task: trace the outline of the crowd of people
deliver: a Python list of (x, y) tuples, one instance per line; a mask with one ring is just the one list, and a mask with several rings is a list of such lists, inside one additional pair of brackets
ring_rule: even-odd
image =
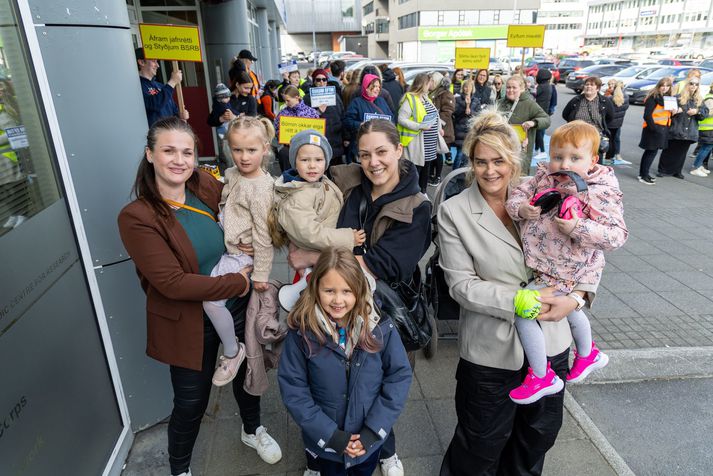
[[(579, 382), (609, 362), (592, 338), (591, 326), (583, 309), (593, 301), (605, 263), (603, 252), (621, 247), (629, 236), (623, 218), (622, 194), (610, 162), (620, 157), (620, 133), (628, 105), (621, 83), (611, 80), (602, 94), (600, 79), (587, 78), (582, 94), (571, 99), (561, 112), (567, 122), (551, 135), (548, 160), (540, 161), (529, 178), (533, 152), (545, 152), (544, 135), (558, 102), (550, 73), (539, 72), (531, 85), (521, 74), (490, 77), (488, 71), (418, 74), (408, 86), (398, 68), (368, 66), (348, 73), (340, 60), (303, 78), (297, 70), (262, 86), (250, 68), (256, 58), (247, 50), (240, 52), (225, 84), (217, 84), (209, 124), (218, 129), (229, 165), (222, 182), (197, 168), (196, 135), (169, 98), (181, 72), (164, 85), (154, 81), (155, 63), (137, 55), (150, 125), (133, 192), (136, 199), (119, 214), (119, 230), (147, 296), (148, 355), (169, 365), (175, 401), (168, 427), (168, 454), (172, 475), (190, 475), (190, 461), (212, 386), (231, 385), (242, 419), (241, 440), (270, 465), (282, 459), (281, 447), (260, 422), (260, 395), (268, 388), (267, 369), (276, 367), (282, 402), (303, 433), (307, 475), (370, 475), (379, 464), (384, 476), (404, 475), (393, 428), (406, 403), (415, 363), (413, 351), (407, 352), (393, 320), (380, 308), (379, 285), (397, 286), (421, 278), (417, 266), (431, 244), (433, 215), (438, 225), (439, 261), (452, 297), (461, 307), (455, 407), (458, 421), (440, 470), (440, 475), (539, 474), (562, 424), (564, 385)], [(661, 148), (660, 174), (679, 176), (690, 144), (701, 137), (693, 174), (706, 174), (705, 157), (713, 148), (713, 124), (694, 74), (677, 90), (675, 111), (670, 104), (672, 82), (665, 78), (650, 92), (644, 107), (642, 183), (654, 183), (647, 170)], [(305, 287), (283, 323), (278, 320), (279, 291), (270, 278), (275, 248), (286, 248), (289, 264)], [(472, 184), (434, 210), (425, 191), (439, 182), (444, 164), (467, 169)], [(282, 117), (324, 118), (324, 133), (307, 128), (277, 146)], [(331, 85), (337, 93), (333, 105), (313, 105), (310, 88)], [(280, 165), (279, 178), (269, 174), (274, 160)], [(572, 339), (576, 348), (571, 368), (568, 361)]]

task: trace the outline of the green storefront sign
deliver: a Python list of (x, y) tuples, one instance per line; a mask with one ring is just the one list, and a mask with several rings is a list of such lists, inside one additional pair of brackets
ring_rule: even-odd
[(446, 41), (469, 40), (482, 40), (505, 39), (507, 38), (508, 25), (479, 25), (475, 26), (453, 27), (419, 27), (418, 32), (418, 41)]

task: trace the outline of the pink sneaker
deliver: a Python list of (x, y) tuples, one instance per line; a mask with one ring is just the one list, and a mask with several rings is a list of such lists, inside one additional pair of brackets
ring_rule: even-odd
[(235, 377), (246, 355), (245, 347), (244, 343), (240, 342), (238, 344), (238, 354), (232, 358), (228, 358), (223, 355), (220, 356), (218, 365), (215, 370), (212, 383), (217, 386), (223, 386), (231, 382)]
[(518, 404), (529, 404), (537, 401), (544, 396), (554, 394), (562, 390), (564, 386), (563, 382), (551, 368), (550, 363), (548, 362), (546, 375), (542, 378), (537, 377), (531, 368), (528, 369), (528, 374), (520, 386), (512, 390), (509, 394), (511, 400)]
[(608, 356), (599, 350), (596, 346), (594, 342), (592, 342), (592, 350), (588, 357), (582, 357), (575, 351), (575, 357), (571, 368), (567, 375), (567, 383), (577, 383), (583, 381), (592, 371), (603, 368), (607, 365), (609, 360)]

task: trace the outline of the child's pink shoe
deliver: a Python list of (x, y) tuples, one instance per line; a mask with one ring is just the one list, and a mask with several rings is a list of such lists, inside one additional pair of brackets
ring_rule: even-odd
[(550, 363), (548, 362), (546, 375), (542, 378), (537, 377), (531, 368), (528, 369), (528, 374), (520, 386), (512, 390), (509, 394), (510, 398), (517, 404), (529, 404), (537, 401), (544, 396), (555, 394), (563, 389), (564, 383), (551, 368)]
[(590, 354), (586, 357), (582, 357), (575, 351), (575, 357), (571, 368), (567, 375), (567, 383), (578, 383), (585, 379), (592, 371), (603, 368), (607, 365), (609, 360), (608, 356), (599, 350), (596, 346), (594, 342), (592, 342), (592, 349)]

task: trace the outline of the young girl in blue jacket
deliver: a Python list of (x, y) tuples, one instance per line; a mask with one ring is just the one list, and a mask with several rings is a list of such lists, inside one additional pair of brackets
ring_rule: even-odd
[(278, 379), (283, 402), (295, 421), (300, 426), (307, 451), (318, 460), (321, 475), (371, 476), (378, 463), (379, 449), (402, 411), (407, 398), (412, 376), (405, 350), (391, 320), (381, 318), (372, 305), (373, 279), (364, 273), (350, 250), (327, 248), (321, 254), (312, 272), (308, 286), (288, 317), (289, 332), (280, 359)]

